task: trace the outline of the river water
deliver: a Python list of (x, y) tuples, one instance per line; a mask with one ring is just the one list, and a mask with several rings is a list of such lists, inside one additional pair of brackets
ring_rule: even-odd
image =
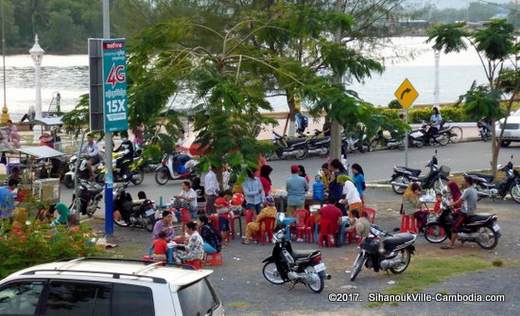
[[(433, 104), (434, 74), (434, 54), (429, 45), (424, 43), (425, 38), (421, 37), (406, 38), (396, 38), (392, 40), (392, 47), (387, 47), (376, 54), (384, 56), (393, 56), (397, 51), (400, 55), (409, 56), (413, 54), (413, 58), (393, 59), (385, 58), (385, 70), (383, 74), (377, 74), (362, 84), (353, 84), (348, 87), (357, 91), (361, 97), (368, 101), (377, 105), (385, 105), (393, 99), (393, 93), (403, 79), (408, 78), (420, 93), (417, 104)], [(79, 95), (88, 92), (89, 79), (88, 74), (88, 55), (45, 55), (42, 64), (42, 110), (46, 111), (55, 93), (60, 92), (63, 110), (70, 110), (77, 102)], [(484, 83), (485, 79), (477, 54), (472, 51), (468, 51), (456, 54), (441, 55), (440, 64), (440, 102), (453, 102), (469, 88), (474, 80)], [(34, 104), (34, 70), (30, 55), (14, 55), (6, 57), (7, 87), (7, 102), (10, 112), (17, 113), (25, 113), (30, 105)], [(269, 99), (275, 111), (287, 111), (284, 97), (275, 97)], [(173, 102), (173, 106), (179, 107), (189, 105), (185, 96), (178, 96)]]

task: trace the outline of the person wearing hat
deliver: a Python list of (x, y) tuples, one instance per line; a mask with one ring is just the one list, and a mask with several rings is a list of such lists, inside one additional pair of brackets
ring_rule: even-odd
[(277, 211), (274, 205), (275, 204), (274, 200), (272, 196), (267, 196), (265, 199), (265, 206), (260, 212), (257, 216), (255, 221), (248, 223), (246, 227), (245, 238), (243, 241), (244, 244), (249, 244), (254, 235), (258, 233), (260, 229), (260, 223), (262, 219), (269, 218), (276, 218)]
[(287, 215), (291, 215), (293, 211), (304, 209), (305, 201), (306, 194), (308, 190), (308, 186), (307, 182), (304, 177), (299, 175), (300, 169), (298, 165), (292, 165), (291, 168), (291, 175), (287, 180), (286, 186), (287, 192)]

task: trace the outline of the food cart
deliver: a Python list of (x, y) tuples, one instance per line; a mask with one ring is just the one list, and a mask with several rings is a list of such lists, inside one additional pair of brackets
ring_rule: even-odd
[(63, 153), (47, 146), (23, 146), (12, 150), (8, 156), (8, 165), (10, 170), (17, 165), (22, 170), (21, 187), (31, 192), (35, 198), (46, 205), (53, 205), (59, 202), (60, 198), (60, 178), (40, 178), (42, 168), (47, 168), (49, 164), (49, 159), (60, 157), (64, 155)]

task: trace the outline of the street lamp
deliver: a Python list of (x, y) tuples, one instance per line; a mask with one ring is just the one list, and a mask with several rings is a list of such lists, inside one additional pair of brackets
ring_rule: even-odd
[[(29, 51), (29, 52), (34, 63), (35, 71), (35, 118), (37, 119), (42, 117), (41, 108), (41, 90), (40, 73), (40, 69), (42, 62), (43, 56), (45, 52), (39, 45), (38, 35), (36, 33), (35, 38), (35, 42), (33, 46)], [(38, 141), (42, 131), (41, 125), (34, 125), (33, 131), (34, 137), (34, 141), (36, 142)]]
[(4, 1), (2, 1), (1, 5), (2, 27), (2, 49), (3, 71), (3, 103), (2, 112), (0, 116), (0, 123), (5, 125), (10, 119), (8, 112), (7, 103), (6, 80), (6, 75), (5, 52), (5, 22), (4, 5)]

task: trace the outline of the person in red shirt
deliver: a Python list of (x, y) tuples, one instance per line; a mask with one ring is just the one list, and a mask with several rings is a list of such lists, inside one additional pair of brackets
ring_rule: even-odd
[(153, 250), (153, 254), (154, 260), (166, 260), (167, 258), (167, 252), (168, 248), (167, 235), (165, 231), (161, 231), (158, 235), (157, 239), (153, 240), (152, 244)]
[(263, 187), (265, 196), (269, 196), (271, 192), (272, 180), (271, 182), (270, 175), (273, 169), (268, 165), (262, 165), (260, 169), (260, 181)]
[(321, 244), (324, 237), (327, 238), (328, 243), (334, 244), (334, 236), (337, 232), (338, 228), (338, 223), (339, 225), (341, 220), (342, 214), (341, 210), (332, 204), (327, 204), (319, 210), (320, 219), (320, 223), (319, 242)]

